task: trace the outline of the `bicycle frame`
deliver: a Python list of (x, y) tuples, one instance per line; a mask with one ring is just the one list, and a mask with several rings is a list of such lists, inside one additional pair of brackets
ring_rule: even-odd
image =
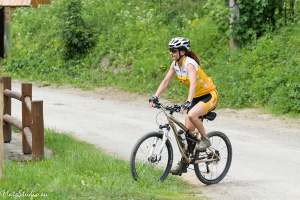
[(180, 140), (176, 126), (177, 124), (182, 130), (183, 128), (184, 132), (188, 132), (188, 130), (183, 123), (182, 123), (176, 119), (172, 116), (170, 116), (166, 115), (168, 121), (170, 126), (171, 126), (173, 132), (175, 136), (176, 141), (180, 152), (184, 160), (188, 163), (191, 161), (189, 157), (187, 149), (186, 151), (183, 146), (179, 140)]
[(181, 142), (180, 141), (181, 139), (177, 131), (176, 125), (180, 127), (184, 132), (188, 132), (188, 130), (183, 123), (182, 123), (172, 116), (172, 114), (167, 114), (166, 110), (164, 109), (162, 109), (169, 123), (162, 126), (160, 126), (160, 128), (163, 132), (163, 139), (162, 145), (159, 152), (161, 153), (163, 149), (163, 147), (167, 139), (169, 139), (169, 135), (168, 134), (170, 130), (169, 126), (170, 127), (171, 127), (177, 143), (178, 147), (183, 159), (188, 163), (192, 162), (191, 161), (188, 154), (189, 154), (188, 150), (185, 150)]
[[(204, 160), (206, 159), (200, 159), (195, 160), (195, 158), (191, 158), (189, 154), (190, 153), (188, 149), (184, 149), (184, 147), (182, 143), (181, 142), (181, 136), (178, 134), (176, 125), (182, 129), (186, 134), (188, 131), (184, 124), (177, 120), (173, 115), (174, 111), (170, 111), (170, 114), (167, 113), (167, 107), (165, 107), (160, 104), (160, 107), (162, 110), (167, 119), (168, 123), (163, 125), (160, 125), (159, 128), (163, 135), (161, 146), (159, 148), (159, 156), (162, 152), (166, 142), (169, 138), (170, 141), (169, 133), (170, 131), (170, 127), (171, 127), (176, 140), (179, 151), (182, 157), (186, 163), (197, 163), (210, 161), (214, 161), (214, 159)], [(215, 152), (209, 147), (208, 149), (218, 158), (219, 156), (215, 154)], [(150, 155), (152, 155), (154, 150), (155, 145), (154, 145), (151, 150), (149, 154)], [(157, 140), (153, 143), (156, 144)]]

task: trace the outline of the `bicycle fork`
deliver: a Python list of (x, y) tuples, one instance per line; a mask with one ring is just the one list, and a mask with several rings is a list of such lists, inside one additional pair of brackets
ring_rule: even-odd
[[(169, 137), (169, 133), (170, 129), (168, 125), (163, 125), (165, 126), (160, 126), (160, 128), (159, 132), (162, 132), (163, 134), (162, 141), (159, 147), (158, 148), (156, 156), (156, 159), (159, 160), (161, 156), (162, 151), (164, 150), (165, 144)], [(158, 141), (159, 138), (155, 137), (153, 142), (151, 146), (151, 147), (148, 157), (149, 158), (154, 156), (154, 152), (157, 145)]]

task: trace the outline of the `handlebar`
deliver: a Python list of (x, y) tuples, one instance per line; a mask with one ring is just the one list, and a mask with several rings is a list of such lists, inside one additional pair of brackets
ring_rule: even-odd
[(153, 101), (154, 107), (155, 108), (159, 109), (163, 109), (165, 111), (169, 111), (171, 115), (175, 112), (181, 112), (182, 107), (180, 106), (182, 105), (179, 105), (175, 104), (171, 106), (166, 106), (161, 103), (158, 101)]

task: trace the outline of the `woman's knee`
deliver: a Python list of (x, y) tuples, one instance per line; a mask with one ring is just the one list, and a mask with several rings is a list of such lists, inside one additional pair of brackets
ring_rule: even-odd
[(192, 112), (189, 112), (187, 116), (188, 118), (191, 122), (195, 121), (198, 117), (196, 113)]
[(193, 124), (189, 119), (190, 118), (186, 117), (185, 124), (186, 127), (190, 132), (195, 130), (195, 126)]
[(188, 126), (186, 127), (190, 133), (195, 131), (196, 128), (193, 126)]
[(201, 102), (200, 102), (192, 108), (188, 114), (189, 119), (197, 119), (201, 116), (205, 115), (206, 113), (205, 105)]

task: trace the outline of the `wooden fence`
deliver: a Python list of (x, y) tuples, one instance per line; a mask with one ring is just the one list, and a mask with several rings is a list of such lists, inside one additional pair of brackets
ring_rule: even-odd
[[(3, 131), (3, 116), (4, 115), (0, 114), (0, 179), (1, 179), (3, 175), (4, 161), (4, 148)], [(3, 96), (0, 96), (0, 113), (3, 113)], [(3, 85), (4, 84), (0, 83), (0, 94), (4, 93), (3, 92)]]
[[(3, 136), (5, 144), (11, 142), (11, 133), (12, 135), (11, 124), (22, 132), (22, 149), (24, 154), (32, 154), (32, 160), (38, 160), (44, 158), (44, 132), (43, 109), (43, 101), (32, 101), (32, 84), (26, 83), (21, 83), (21, 93), (16, 92), (11, 90), (11, 77), (2, 77), (1, 81), (3, 85), (3, 96), (4, 100), (3, 117)], [(22, 105), (22, 121), (15, 117), (11, 116), (11, 98), (21, 101)]]

